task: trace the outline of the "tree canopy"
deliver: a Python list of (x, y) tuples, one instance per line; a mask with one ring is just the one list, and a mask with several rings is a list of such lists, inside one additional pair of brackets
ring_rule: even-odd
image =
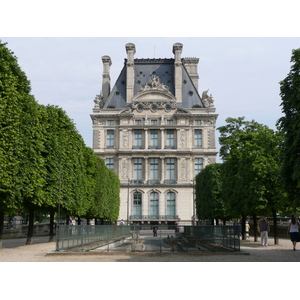
[(294, 207), (300, 206), (300, 126), (300, 48), (292, 51), (291, 64), (290, 72), (285, 79), (280, 82), (280, 95), (282, 100), (281, 105), (284, 116), (279, 119), (278, 123), (285, 136), (282, 146), (282, 156), (283, 160), (282, 171), (282, 177), (289, 199)]
[[(60, 208), (63, 214), (81, 217), (99, 218), (114, 222), (118, 219), (120, 201), (119, 197), (120, 187), (119, 179), (115, 173), (107, 168), (103, 160), (95, 156), (92, 149), (86, 147), (82, 138), (78, 132), (75, 125), (63, 109), (50, 105), (45, 106), (38, 104), (31, 92), (30, 82), (18, 64), (17, 59), (11, 51), (0, 40), (0, 239), (3, 231), (3, 222), (5, 213), (26, 209), (29, 213), (30, 218), (29, 223), (32, 229), (34, 210), (42, 210), (52, 214)], [(28, 236), (33, 233), (29, 231)]]

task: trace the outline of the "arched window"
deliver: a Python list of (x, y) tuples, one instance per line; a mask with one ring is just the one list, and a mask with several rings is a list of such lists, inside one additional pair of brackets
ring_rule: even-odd
[(176, 215), (176, 211), (175, 202), (176, 196), (174, 192), (168, 192), (167, 195), (167, 215), (170, 216), (174, 216)]
[(133, 196), (134, 196), (133, 199), (133, 215), (136, 216), (141, 216), (142, 214), (142, 193), (138, 192), (135, 192)]
[(159, 194), (156, 192), (152, 192), (150, 195), (150, 215), (153, 216), (158, 216), (159, 214), (159, 204), (158, 206)]

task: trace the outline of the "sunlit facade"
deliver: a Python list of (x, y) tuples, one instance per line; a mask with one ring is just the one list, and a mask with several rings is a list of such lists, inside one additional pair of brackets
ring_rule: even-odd
[(194, 192), (193, 188), (195, 175), (205, 166), (216, 161), (215, 125), (217, 117), (213, 98), (204, 91), (200, 97), (198, 90), (198, 58), (181, 58), (183, 47), (179, 42), (173, 45), (173, 58), (165, 59), (135, 59), (136, 49), (134, 44), (129, 43), (125, 45), (127, 56), (119, 76), (112, 89), (110, 81), (110, 69), (112, 62), (110, 56), (103, 56), (103, 77), (101, 94), (95, 97), (92, 117), (93, 126), (93, 145), (94, 153), (104, 159), (107, 166), (118, 174), (121, 182), (121, 203), (118, 223), (122, 220), (131, 224), (157, 225), (174, 224), (178, 223), (184, 225), (195, 224)]

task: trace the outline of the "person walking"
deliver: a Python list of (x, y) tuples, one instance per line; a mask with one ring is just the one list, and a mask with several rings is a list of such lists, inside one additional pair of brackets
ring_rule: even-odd
[(299, 232), (299, 227), (300, 223), (299, 222), (296, 218), (295, 214), (292, 214), (291, 216), (291, 220), (289, 220), (288, 225), (288, 232), (287, 232), (290, 236), (290, 238), (292, 242), (293, 246), (293, 249), (295, 252), (296, 248), (296, 243), (300, 241)]
[(157, 232), (158, 228), (156, 227), (154, 227), (153, 230), (153, 236), (156, 237), (157, 236)]
[(261, 245), (264, 246), (268, 247), (268, 233), (270, 232), (270, 228), (268, 220), (266, 219), (264, 215), (262, 215), (261, 218), (258, 223), (258, 232), (260, 233), (261, 239)]

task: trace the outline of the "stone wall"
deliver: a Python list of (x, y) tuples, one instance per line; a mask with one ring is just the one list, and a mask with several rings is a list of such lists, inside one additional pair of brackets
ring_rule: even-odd
[[(24, 224), (17, 228), (8, 229), (4, 229), (3, 234), (3, 239), (8, 239), (26, 237), (27, 235), (28, 229), (28, 225), (24, 225)], [(39, 224), (34, 224), (34, 230), (33, 232), (34, 236), (49, 235), (50, 231), (50, 224), (48, 223), (41, 223)]]

